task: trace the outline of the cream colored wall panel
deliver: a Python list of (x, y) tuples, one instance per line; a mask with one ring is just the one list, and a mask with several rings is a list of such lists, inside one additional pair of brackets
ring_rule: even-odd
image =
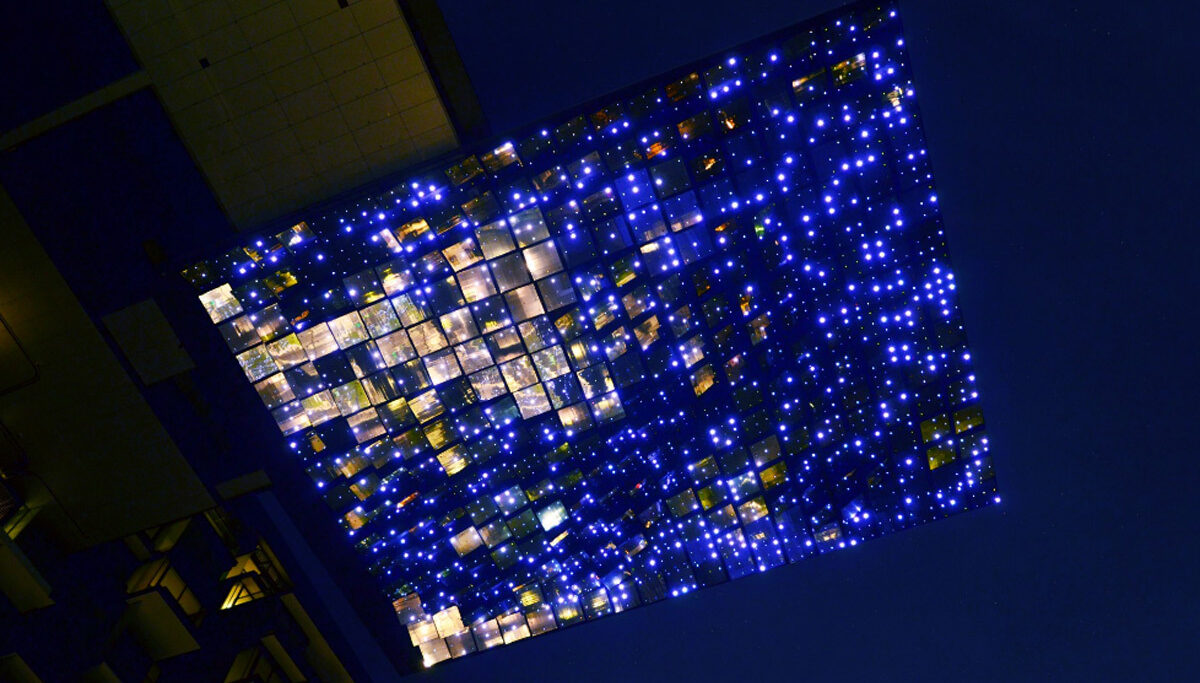
[(301, 29), (308, 43), (311, 50), (315, 53), (359, 34), (358, 28), (351, 14), (344, 10), (324, 16), (315, 21), (303, 25)]
[(365, 42), (361, 36), (355, 36), (316, 53), (315, 57), (322, 74), (327, 80), (372, 61), (372, 56)]
[(231, 209), (239, 214), (245, 216), (247, 220), (256, 221), (261, 221), (269, 218), (275, 207), (281, 199), (277, 195), (271, 194), (257, 197), (236, 206)]
[(399, 110), (405, 111), (437, 97), (436, 91), (428, 74), (420, 74), (388, 87)]
[(375, 177), (366, 163), (364, 159), (360, 155), (343, 165), (326, 172), (326, 177), (339, 179), (349, 187), (353, 187), (361, 184)]
[(410, 132), (416, 134), (430, 130), (438, 126), (446, 117), (441, 102), (435, 99), (426, 102), (411, 109), (405, 111), (401, 114)]
[(282, 100), (281, 104), (289, 122), (294, 124), (304, 121), (335, 108), (336, 102), (333, 97), (328, 84), (323, 81), (316, 85)]
[(340, 109), (332, 109), (324, 113), (296, 124), (292, 129), (301, 148), (306, 151), (315, 149), (328, 140), (339, 138), (349, 133), (350, 129)]
[(197, 72), (201, 69), (198, 59), (189, 46), (183, 46), (143, 61), (143, 65), (154, 81), (161, 83), (172, 81)]
[(293, 29), (278, 35), (263, 43), (254, 45), (253, 50), (262, 68), (268, 71), (273, 71), (304, 57), (308, 54), (308, 47), (302, 33), (297, 29)]
[(361, 31), (367, 31), (399, 17), (399, 9), (395, 0), (362, 0), (350, 6), (352, 13)]
[(208, 172), (206, 162), (208, 160), (242, 146), (242, 141), (232, 121), (226, 121), (210, 127), (197, 130), (190, 134), (188, 139), (193, 151), (201, 162), (202, 167), (213, 181), (212, 174)]
[(336, 102), (340, 105), (344, 105), (383, 89), (385, 84), (376, 64), (371, 62), (339, 75), (329, 81), (331, 92)]
[(457, 139), (451, 126), (447, 123), (442, 123), (436, 127), (421, 133), (416, 133), (412, 135), (414, 146), (429, 158), (454, 149), (457, 145)]
[(416, 149), (411, 141), (405, 140), (399, 143), (382, 148), (363, 157), (375, 176), (380, 176), (388, 174), (422, 160), (425, 156), (417, 153)]
[(390, 94), (385, 90), (379, 90), (352, 101), (341, 108), (347, 123), (352, 130), (358, 129), (386, 119), (396, 113)]
[(211, 64), (216, 64), (232, 58), (236, 55), (249, 51), (251, 44), (242, 32), (238, 26), (232, 24), (217, 30), (185, 36), (181, 36), (181, 42), (187, 42), (198, 60), (203, 57)]
[(245, 173), (246, 169), (254, 167), (254, 160), (246, 148), (242, 146), (214, 158), (207, 163), (220, 178), (235, 178)]
[(286, 127), (288, 123), (279, 104), (272, 100), (265, 106), (235, 119), (235, 124), (244, 141), (248, 142), (266, 137)]
[(235, 177), (230, 190), (230, 201), (234, 204), (242, 204), (252, 199), (266, 194), (266, 184), (258, 170), (252, 172)]
[(328, 140), (313, 151), (314, 161), (327, 169), (335, 169), (343, 166), (356, 158), (360, 158), (361, 154), (354, 139), (349, 133), (340, 137)]
[(305, 155), (297, 155), (272, 166), (272, 172), (266, 181), (266, 188), (268, 192), (275, 193), (285, 189), (314, 174), (312, 162)]
[(213, 96), (216, 92), (205, 73), (201, 71), (160, 86), (159, 91), (169, 110), (178, 110), (188, 107)]
[(371, 29), (364, 31), (364, 37), (373, 55), (378, 58), (392, 53), (403, 48), (413, 46), (413, 39), (403, 19), (395, 18), (388, 22)]
[(238, 20), (238, 24), (249, 41), (255, 44), (264, 43), (273, 38), (296, 27), (296, 23), (287, 2), (278, 2), (260, 11)]
[(211, 66), (203, 70), (216, 87), (223, 90), (227, 90), (248, 82), (261, 74), (262, 70), (253, 52), (248, 49), (232, 55), (228, 58), (217, 62), (211, 62)]
[(181, 28), (177, 19), (172, 14), (145, 27), (131, 36), (131, 40), (138, 46), (138, 53), (148, 58), (167, 52), (176, 47), (180, 44)]
[(223, 91), (223, 98), (229, 112), (234, 119), (247, 116), (261, 108), (277, 100), (265, 77), (259, 77), (232, 88)]
[(319, 83), (322, 79), (315, 61), (311, 56), (307, 55), (300, 59), (268, 73), (267, 76), (276, 97), (282, 99)]
[(375, 122), (365, 127), (355, 130), (353, 134), (361, 154), (368, 155), (395, 144), (399, 141), (409, 137), (405, 122), (398, 116), (393, 116)]
[(113, 8), (114, 15), (127, 33), (135, 33), (171, 15), (173, 11), (168, 4), (155, 0), (129, 0)]
[(236, 18), (228, 2), (200, 2), (185, 9), (176, 11), (176, 15), (182, 28), (192, 37), (196, 37), (211, 33), (234, 22)]
[(108, 0), (110, 8), (160, 95), (163, 104), (232, 220), (245, 228), (451, 149), (456, 143), (449, 120), (395, 0), (354, 0), (344, 9), (334, 0)]
[(289, 4), (297, 23), (304, 24), (341, 10), (335, 1), (330, 3), (326, 0), (294, 0)]
[(180, 125), (190, 130), (201, 130), (212, 127), (229, 120), (229, 115), (222, 99), (218, 95), (199, 102), (179, 111), (176, 116)]
[[(279, 0), (227, 0), (231, 7), (235, 16), (240, 19), (254, 15), (279, 2)], [(211, 0), (217, 2), (222, 0)]]
[(257, 140), (246, 142), (245, 149), (250, 158), (261, 168), (275, 164), (287, 158), (304, 153), (295, 130), (289, 127)]
[(424, 66), (416, 46), (410, 45), (382, 57), (377, 60), (381, 74), (389, 84), (397, 84), (424, 72)]

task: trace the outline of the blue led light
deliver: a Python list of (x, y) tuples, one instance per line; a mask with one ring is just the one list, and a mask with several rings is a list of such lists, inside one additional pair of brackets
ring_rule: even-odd
[[(385, 193), (346, 202), (287, 231), (194, 269), (202, 302), (304, 467), (379, 581), (429, 664), (765, 570), (999, 500), (958, 306), (898, 24), (892, 10), (863, 5), (695, 66), (688, 76), (645, 82), (608, 106), (576, 112)], [(365, 236), (352, 223), (373, 215), (378, 221)], [(261, 262), (255, 277), (233, 279)]]

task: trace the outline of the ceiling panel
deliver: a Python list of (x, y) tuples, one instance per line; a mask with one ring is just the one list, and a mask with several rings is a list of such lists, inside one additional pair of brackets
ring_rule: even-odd
[(152, 80), (173, 122), (236, 226), (249, 227), (457, 147), (452, 125), (395, 0), (351, 0), (343, 9), (337, 0), (171, 0), (107, 0), (111, 11)]

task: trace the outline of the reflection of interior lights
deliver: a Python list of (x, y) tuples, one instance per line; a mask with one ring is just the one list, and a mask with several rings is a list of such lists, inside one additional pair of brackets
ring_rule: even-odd
[[(428, 664), (734, 578), (998, 500), (927, 163), (897, 24), (862, 5), (854, 18), (797, 29), (800, 40), (747, 48), (675, 80), (643, 85), (621, 103), (544, 129), (376, 197), (352, 201), (235, 254), (189, 270), (209, 314), (285, 434), (295, 454), (341, 517), (349, 538), (400, 596), (395, 606)], [(515, 589), (523, 609), (506, 610)]]

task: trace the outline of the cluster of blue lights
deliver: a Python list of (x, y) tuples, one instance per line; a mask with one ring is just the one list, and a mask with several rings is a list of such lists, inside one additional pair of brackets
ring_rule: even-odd
[(992, 466), (898, 19), (890, 5), (861, 4), (663, 78), (369, 198), (348, 202), (185, 272), (294, 452), (382, 583), (428, 664), (675, 596), (997, 501)]

